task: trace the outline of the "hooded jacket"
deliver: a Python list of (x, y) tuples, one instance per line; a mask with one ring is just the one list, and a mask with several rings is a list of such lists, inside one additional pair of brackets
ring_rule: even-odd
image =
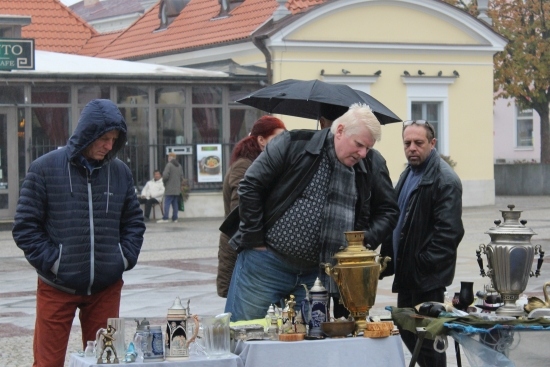
[[(108, 100), (95, 100), (87, 104), (82, 112), (77, 128), (65, 147), (48, 153), (36, 159), (31, 165), (22, 186), (16, 212), (12, 233), (17, 246), (23, 250), (26, 258), (44, 282), (62, 291), (73, 294), (89, 295), (99, 292), (121, 279), (123, 271), (132, 269), (135, 265), (142, 245), (145, 228), (142, 211), (136, 196), (131, 170), (115, 156), (126, 143), (126, 125), (124, 119), (115, 104)], [(111, 130), (119, 130), (119, 136), (112, 149), (103, 160), (89, 163), (81, 153), (98, 138)]]

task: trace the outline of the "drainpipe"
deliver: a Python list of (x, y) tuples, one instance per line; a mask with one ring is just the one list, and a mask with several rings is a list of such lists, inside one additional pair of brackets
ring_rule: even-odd
[(269, 51), (264, 42), (264, 40), (268, 38), (268, 36), (266, 35), (260, 35), (262, 36), (257, 36), (253, 37), (252, 41), (255, 46), (264, 54), (266, 63), (267, 84), (271, 86), (273, 81), (272, 70), (272, 59), (270, 51)]

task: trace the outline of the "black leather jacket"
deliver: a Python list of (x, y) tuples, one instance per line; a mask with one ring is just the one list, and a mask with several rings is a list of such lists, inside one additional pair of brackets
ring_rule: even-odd
[[(448, 164), (435, 152), (428, 163), (424, 174), (417, 188), (411, 193), (406, 212), (398, 249), (397, 264), (392, 290), (394, 292), (405, 291), (423, 292), (448, 286), (452, 283), (455, 272), (457, 252), (457, 248), (464, 234), (464, 227), (461, 219), (462, 211), (462, 188), (460, 179)], [(392, 240), (387, 240), (382, 247), (382, 255), (394, 258)], [(407, 167), (401, 175), (396, 188), (398, 195), (411, 168)], [(393, 275), (394, 271), (393, 258), (381, 276)]]
[[(240, 204), (228, 217), (219, 229), (231, 237), (230, 244), (235, 250), (265, 246), (264, 237), (266, 232), (283, 214), (308, 185), (320, 162), (322, 149), (330, 129), (316, 130), (296, 130), (284, 132), (275, 138), (266, 146), (266, 150), (257, 158), (249, 168), (238, 189)], [(375, 248), (392, 232), (397, 222), (399, 212), (394, 191), (384, 159), (376, 150), (370, 150), (366, 158), (354, 166), (358, 197), (355, 216), (355, 230), (366, 230), (365, 243)]]

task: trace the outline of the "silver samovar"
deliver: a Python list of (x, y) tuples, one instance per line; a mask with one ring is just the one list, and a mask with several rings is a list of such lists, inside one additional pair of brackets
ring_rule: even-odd
[[(509, 210), (501, 210), (504, 223), (499, 220), (494, 220), (495, 226), (484, 233), (490, 234), (491, 242), (487, 245), (481, 244), (476, 252), (478, 262), (482, 276), (490, 276), (492, 287), (500, 294), (504, 304), (496, 310), (497, 314), (505, 316), (524, 316), (524, 311), (516, 306), (515, 302), (526, 288), (529, 277), (534, 275), (539, 277), (544, 255), (540, 245), (533, 246), (530, 241), (531, 237), (536, 234), (533, 230), (525, 226), (527, 221), (519, 219), (522, 211), (514, 211), (515, 205), (508, 205)], [(539, 254), (536, 272), (530, 271), (535, 254)], [(486, 274), (483, 268), (482, 252), (486, 255), (488, 262)]]

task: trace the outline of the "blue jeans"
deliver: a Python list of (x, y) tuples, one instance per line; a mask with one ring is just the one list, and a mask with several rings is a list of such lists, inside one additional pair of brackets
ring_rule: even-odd
[(178, 201), (179, 195), (165, 195), (164, 200), (164, 213), (163, 218), (164, 220), (168, 220), (170, 206), (172, 206), (173, 213), (172, 214), (172, 220), (177, 220), (178, 218)]
[(310, 289), (319, 275), (319, 269), (303, 270), (287, 263), (268, 250), (244, 250), (239, 253), (232, 277), (226, 301), (225, 312), (232, 312), (231, 321), (252, 320), (265, 317), (270, 304), (280, 305), (281, 300), (288, 299), (290, 294), (294, 295), (297, 307), (299, 307), (306, 295), (304, 284)]

